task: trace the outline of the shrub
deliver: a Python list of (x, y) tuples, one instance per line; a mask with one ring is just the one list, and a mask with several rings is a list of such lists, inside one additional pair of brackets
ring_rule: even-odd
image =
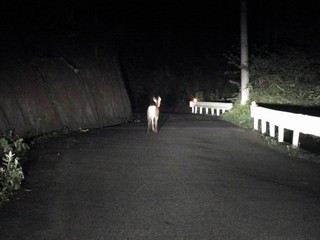
[(291, 50), (284, 50), (280, 53), (276, 53), (260, 55), (255, 55), (251, 56), (250, 75), (251, 100), (260, 103), (283, 104), (306, 106), (320, 105), (320, 63), (318, 58), (312, 55), (296, 50), (289, 49)]
[(9, 198), (14, 192), (15, 191), (19, 189), (22, 181), (24, 179), (24, 175), (22, 169), (19, 162), (19, 158), (14, 156), (16, 155), (11, 152), (13, 151), (9, 151), (9, 153), (4, 155), (3, 160), (3, 167), (0, 167), (0, 203), (4, 201), (7, 201)]
[(23, 179), (24, 179), (24, 176), (20, 160), (22, 160), (29, 149), (29, 146), (25, 143), (23, 139), (16, 136), (13, 131), (10, 130), (0, 138), (0, 155), (2, 162), (0, 160), (0, 203), (8, 200), (12, 196), (15, 191), (19, 189)]
[(5, 153), (9, 153), (9, 151), (11, 151), (15, 153), (17, 157), (22, 158), (29, 149), (29, 146), (25, 143), (23, 138), (21, 138), (15, 134), (13, 130), (9, 130), (2, 136), (4, 137), (0, 138), (0, 157), (3, 157), (4, 152)]
[(252, 128), (253, 126), (253, 120), (250, 115), (250, 108), (249, 104), (243, 105), (242, 105), (237, 101), (231, 111), (224, 113), (221, 118), (224, 120), (231, 122), (239, 126), (247, 128)]

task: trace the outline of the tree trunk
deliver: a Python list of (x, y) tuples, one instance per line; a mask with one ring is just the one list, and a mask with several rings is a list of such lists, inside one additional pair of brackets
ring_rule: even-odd
[(249, 82), (249, 78), (248, 59), (248, 42), (247, 21), (247, 0), (240, 0), (240, 6), (241, 4), (240, 10), (241, 20), (240, 18), (241, 36), (241, 105), (245, 105), (249, 98), (249, 90), (248, 86)]

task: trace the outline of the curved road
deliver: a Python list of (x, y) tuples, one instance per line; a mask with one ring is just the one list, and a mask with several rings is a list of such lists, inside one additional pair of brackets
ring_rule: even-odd
[(162, 114), (160, 132), (147, 135), (145, 122), (123, 125), (53, 137), (41, 143), (34, 153), (37, 157), (32, 163), (29, 169), (25, 189), (18, 194), (17, 198), (0, 208), (0, 239), (48, 240), (113, 239), (288, 239), (320, 239), (320, 165), (280, 154), (261, 143), (257, 134), (217, 119), (185, 114)]

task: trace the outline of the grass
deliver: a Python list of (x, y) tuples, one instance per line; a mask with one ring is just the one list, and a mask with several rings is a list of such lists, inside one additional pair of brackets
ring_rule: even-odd
[(232, 122), (234, 124), (248, 129), (252, 129), (253, 127), (253, 120), (250, 115), (250, 107), (247, 103), (247, 105), (240, 105), (239, 103), (235, 103), (235, 104), (232, 110), (222, 115), (221, 118), (226, 121)]

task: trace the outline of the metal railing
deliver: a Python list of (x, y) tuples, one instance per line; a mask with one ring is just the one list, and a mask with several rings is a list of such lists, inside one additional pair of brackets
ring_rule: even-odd
[(219, 102), (200, 102), (193, 100), (195, 101), (190, 101), (189, 105), (192, 109), (192, 113), (197, 114), (204, 114), (204, 111), (202, 110), (205, 110), (205, 114), (209, 114), (219, 116), (223, 113), (232, 109), (233, 105), (233, 103)]
[(293, 147), (299, 147), (299, 137), (300, 133), (313, 135), (320, 137), (320, 117), (311, 116), (302, 114), (298, 114), (289, 112), (280, 111), (257, 106), (254, 101), (251, 105), (251, 117), (254, 118), (254, 129), (257, 130), (259, 129), (259, 121), (261, 124), (261, 133), (266, 133), (268, 123), (269, 129), (269, 133), (271, 137), (275, 137), (276, 131), (276, 125), (278, 129), (278, 142), (284, 142), (284, 129), (287, 129), (293, 131), (293, 136), (292, 143)]

